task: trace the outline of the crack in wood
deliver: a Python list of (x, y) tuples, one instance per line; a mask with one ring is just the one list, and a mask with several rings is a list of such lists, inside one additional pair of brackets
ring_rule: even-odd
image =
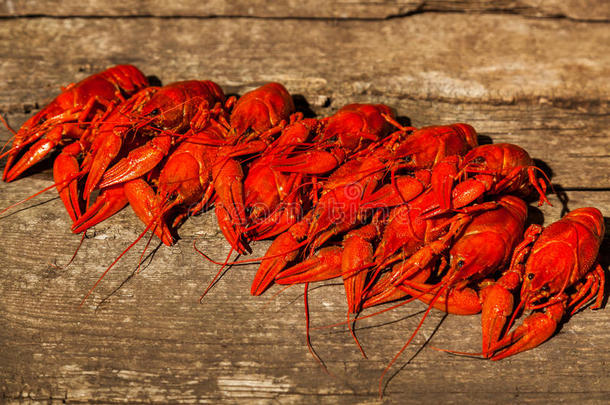
[(351, 21), (376, 22), (407, 18), (427, 14), (463, 14), (467, 13), (485, 15), (509, 15), (538, 20), (566, 20), (579, 23), (604, 24), (610, 23), (610, 19), (591, 19), (570, 17), (564, 14), (530, 15), (523, 12), (529, 9), (523, 8), (521, 13), (517, 10), (491, 9), (479, 11), (446, 10), (430, 8), (424, 8), (403, 13), (389, 14), (383, 17), (349, 17), (297, 16), (285, 15), (275, 16), (232, 14), (214, 14), (204, 15), (190, 14), (168, 15), (142, 14), (121, 15), (105, 14), (90, 14), (56, 15), (43, 13), (14, 15), (0, 15), (0, 20), (31, 19), (55, 19), (59, 20), (72, 19), (107, 19), (122, 20), (137, 19), (186, 20), (233, 19), (272, 20), (317, 21), (336, 21), (347, 22)]

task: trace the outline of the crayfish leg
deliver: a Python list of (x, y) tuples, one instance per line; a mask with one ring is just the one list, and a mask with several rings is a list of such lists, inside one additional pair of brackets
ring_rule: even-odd
[(578, 290), (576, 294), (572, 298), (569, 306), (573, 308), (570, 313), (571, 315), (577, 312), (586, 305), (588, 304), (593, 297), (597, 296), (595, 303), (590, 309), (597, 309), (601, 308), (604, 296), (605, 286), (605, 273), (598, 261), (592, 270), (585, 277), (585, 282)]

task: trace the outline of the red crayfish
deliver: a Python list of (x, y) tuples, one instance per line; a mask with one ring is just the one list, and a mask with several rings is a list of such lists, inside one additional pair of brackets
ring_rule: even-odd
[[(545, 228), (542, 232), (538, 226), (533, 226), (527, 230), (524, 242), (515, 250), (513, 261), (510, 267), (498, 281), (490, 287), (485, 302), (482, 319), (484, 332), (483, 353), (493, 360), (498, 360), (538, 346), (553, 335), (559, 323), (568, 314), (573, 314), (594, 300), (593, 309), (601, 308), (605, 285), (605, 272), (597, 260), (598, 253), (605, 231), (604, 218), (597, 208), (588, 207), (573, 210), (561, 219)], [(530, 315), (513, 331), (501, 338), (507, 317), (522, 309), (535, 311)], [(514, 308), (512, 293), (520, 287), (519, 306)]]
[[(524, 199), (533, 195), (540, 204), (547, 203), (548, 180), (525, 149), (509, 143), (478, 145), (477, 131), (463, 123), (416, 128), (399, 125), (392, 109), (384, 104), (348, 104), (327, 118), (306, 118), (296, 110), (291, 94), (280, 83), (271, 82), (237, 97), (226, 98), (220, 86), (211, 81), (191, 80), (150, 87), (145, 76), (132, 65), (119, 65), (68, 86), (53, 101), (24, 123), (14, 136), (3, 175), (4, 181), (13, 181), (55, 149), (60, 149), (53, 168), (56, 187), (73, 223), (73, 232), (85, 231), (129, 204), (146, 226), (138, 240), (149, 230), (168, 246), (176, 243), (177, 229), (187, 218), (213, 205), (219, 227), (234, 252), (249, 253), (251, 241), (274, 238), (255, 275), (250, 292), (259, 296), (274, 283), (290, 285), (340, 278), (344, 285), (348, 315), (391, 301), (422, 301), (429, 305), (424, 317), (383, 374), (408, 346), (433, 308), (459, 315), (482, 314), (482, 356), (496, 361), (536, 347), (554, 335), (560, 322), (591, 303), (593, 310), (602, 307), (606, 276), (597, 258), (605, 231), (604, 218), (597, 208), (579, 208), (545, 228), (533, 224), (526, 230), (528, 206)], [(513, 331), (513, 322), (524, 311), (532, 311)]]

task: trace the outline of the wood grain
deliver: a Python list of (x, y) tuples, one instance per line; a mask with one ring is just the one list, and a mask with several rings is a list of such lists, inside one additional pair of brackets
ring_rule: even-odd
[(271, 2), (260, 0), (235, 0), (223, 1), (215, 0), (203, 2), (192, 0), (170, 3), (159, 0), (129, 0), (120, 2), (92, 0), (73, 2), (64, 2), (56, 0), (31, 1), (19, 0), (8, 0), (0, 4), (0, 16), (54, 16), (61, 17), (94, 16), (131, 17), (143, 16), (180, 17), (216, 17), (220, 16), (262, 18), (335, 19), (385, 19), (427, 12), (502, 13), (520, 14), (527, 16), (549, 18), (565, 17), (569, 19), (589, 21), (610, 21), (610, 6), (603, 0), (586, 1), (582, 0), (485, 0), (464, 1), (456, 0), (435, 0), (337, 1), (316, 0)]
[[(531, 220), (547, 224), (558, 219), (564, 210), (593, 205), (610, 213), (608, 78), (609, 54), (603, 2), (591, 2), (594, 11), (576, 1), (500, 1), (494, 10), (490, 2), (353, 2), (323, 6), (321, 2), (306, 2), (291, 19), (283, 6), (254, 7), (252, 11), (235, 1), (236, 15), (262, 18), (197, 18), (234, 13), (219, 2), (159, 6), (156, 2), (35, 2), (6, 1), (0, 5), (0, 16), (47, 15), (61, 18), (8, 18), (0, 20), (0, 111), (16, 127), (57, 92), (58, 87), (116, 63), (132, 63), (165, 82), (194, 78), (212, 78), (230, 92), (241, 93), (264, 81), (279, 80), (317, 115), (328, 115), (347, 102), (384, 102), (419, 126), (461, 121), (473, 124), (486, 140), (516, 142), (545, 164), (564, 193), (563, 203), (551, 195), (554, 207), (531, 208)], [(229, 252), (211, 212), (189, 219), (179, 231), (181, 239), (175, 247), (156, 246), (135, 275), (144, 242), (140, 243), (111, 271), (82, 307), (79, 303), (105, 269), (144, 228), (128, 208), (89, 232), (73, 263), (66, 267), (80, 240), (69, 231), (69, 219), (54, 191), (0, 215), (0, 402), (15, 403), (312, 403), (376, 403), (378, 378), (416, 326), (426, 306), (416, 303), (358, 322), (356, 332), (369, 357), (363, 359), (344, 325), (312, 330), (312, 344), (332, 374), (330, 378), (312, 358), (305, 344), (302, 286), (279, 293), (277, 286), (261, 297), (250, 297), (249, 288), (256, 266), (232, 267), (199, 305), (197, 299), (218, 268), (195, 253), (193, 243), (219, 260)], [(543, 403), (554, 402), (605, 403), (610, 393), (608, 310), (582, 311), (567, 322), (553, 339), (536, 349), (497, 363), (432, 351), (430, 346), (473, 352), (480, 350), (479, 317), (446, 316), (434, 310), (411, 346), (386, 376), (384, 403)], [(332, 282), (311, 287), (309, 295), (313, 327), (328, 325), (345, 320), (344, 287)], [(51, 184), (50, 170), (39, 167), (31, 176), (0, 186), (0, 210)], [(608, 237), (602, 247), (602, 265), (610, 264)], [(269, 242), (255, 243), (253, 257), (263, 255)], [(429, 9), (463, 11), (470, 13), (425, 13)], [(517, 15), (503, 16), (488, 13), (505, 10)], [(566, 17), (535, 19), (522, 16)], [(383, 19), (416, 12), (408, 17)], [(11, 136), (1, 130), (0, 140)]]
[[(581, 105), (607, 106), (610, 92), (608, 80), (610, 60), (606, 25), (558, 20), (532, 20), (517, 16), (444, 14), (431, 13), (387, 21), (332, 21), (255, 20), (243, 18), (230, 18), (206, 20), (149, 18), (137, 19), (74, 18), (66, 19), (10, 19), (0, 23), (0, 51), (3, 55), (2, 73), (8, 79), (0, 83), (0, 108), (5, 111), (21, 104), (32, 105), (55, 93), (61, 83), (68, 83), (117, 63), (132, 62), (166, 83), (188, 77), (211, 78), (227, 86), (243, 86), (267, 80), (282, 80), (293, 92), (329, 96), (340, 94), (348, 98), (358, 95), (374, 94), (459, 103), (511, 104), (520, 102), (543, 103), (573, 107)], [(32, 101), (32, 88), (41, 93)], [(376, 71), (373, 78), (362, 72)]]

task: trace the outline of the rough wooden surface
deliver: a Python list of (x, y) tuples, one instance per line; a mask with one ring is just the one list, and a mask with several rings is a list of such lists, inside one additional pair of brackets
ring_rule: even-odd
[(9, 57), (3, 59), (4, 82), (0, 83), (2, 110), (16, 103), (38, 102), (41, 96), (56, 94), (57, 84), (75, 80), (118, 61), (132, 62), (166, 82), (186, 77), (210, 77), (226, 86), (244, 86), (270, 79), (280, 79), (294, 92), (309, 96), (342, 96), (349, 99), (357, 95), (395, 96), (421, 100), (439, 100), (457, 103), (474, 102), (504, 104), (523, 102), (572, 106), (608, 103), (610, 85), (606, 79), (610, 73), (610, 57), (607, 52), (608, 32), (606, 24), (574, 22), (557, 19), (533, 20), (517, 16), (446, 13), (430, 13), (385, 21), (338, 21), (230, 18), (208, 19), (125, 18), (11, 19), (2, 21), (0, 51)]
[(581, 0), (476, 0), (472, 1), (448, 0), (397, 0), (365, 1), (355, 0), (339, 1), (317, 0), (298, 1), (294, 0), (273, 2), (261, 0), (235, 0), (225, 1), (215, 0), (203, 2), (195, 0), (182, 1), (169, 4), (161, 0), (152, 0), (148, 1), (132, 0), (117, 2), (106, 0), (91, 0), (75, 2), (66, 2), (59, 0), (28, 1), (23, 0), (7, 0), (0, 4), (0, 16), (12, 17), (27, 16), (53, 16), (57, 17), (84, 16), (116, 16), (121, 17), (142, 16), (183, 17), (218, 17), (299, 18), (340, 19), (385, 19), (427, 12), (452, 12), (495, 13), (508, 12), (528, 16), (548, 18), (562, 17), (575, 20), (594, 21), (610, 21), (610, 5), (602, 0), (593, 1)]
[[(69, 8), (62, 2), (5, 2), (0, 5), (0, 15), (16, 17), (0, 20), (0, 111), (15, 127), (57, 92), (57, 87), (115, 63), (132, 63), (165, 82), (196, 77), (214, 79), (229, 91), (242, 92), (263, 81), (278, 80), (307, 101), (314, 112), (327, 115), (349, 101), (386, 102), (418, 126), (459, 121), (471, 123), (487, 138), (518, 143), (543, 162), (564, 195), (564, 205), (553, 195), (554, 207), (532, 208), (532, 220), (550, 222), (558, 219), (565, 207), (598, 206), (607, 216), (610, 211), (608, 27), (602, 1), (578, 8), (579, 2), (503, 2), (495, 9), (487, 2), (355, 2), (324, 7), (311, 1), (300, 8), (299, 19), (288, 19), (288, 8), (276, 6), (249, 8), (235, 1), (235, 13), (220, 2), (209, 2), (208, 8), (165, 6), (144, 2), (135, 13), (129, 3), (83, 2)], [(415, 304), (359, 322), (357, 333), (369, 357), (362, 359), (345, 327), (312, 330), (312, 343), (334, 377), (326, 376), (305, 347), (302, 287), (294, 287), (275, 297), (277, 288), (261, 297), (250, 297), (248, 288), (256, 267), (238, 267), (228, 272), (200, 305), (196, 300), (217, 269), (194, 252), (192, 242), (219, 259), (228, 253), (212, 212), (190, 219), (180, 231), (182, 239), (174, 248), (158, 247), (138, 275), (133, 276), (143, 245), (131, 251), (107, 277), (82, 308), (77, 305), (104, 269), (143, 229), (129, 208), (92, 230), (71, 266), (65, 267), (80, 239), (69, 232), (69, 218), (52, 192), (0, 216), (0, 346), (0, 400), (7, 402), (108, 403), (119, 402), (368, 403), (377, 401), (377, 379), (418, 322), (424, 306)], [(383, 400), (396, 403), (517, 402), (537, 403), (562, 402), (604, 403), (610, 393), (608, 310), (579, 312), (554, 338), (537, 349), (497, 363), (453, 356), (421, 347), (429, 339), (429, 346), (477, 352), (480, 344), (479, 317), (447, 316), (433, 312), (409, 351), (393, 367)], [(313, 326), (337, 323), (346, 317), (342, 286), (330, 283), (309, 292)], [(42, 169), (14, 183), (0, 185), (0, 209), (52, 183), (49, 170)], [(169, 18), (175, 15), (253, 15), (261, 18)], [(491, 15), (485, 11), (511, 10), (516, 14), (570, 17), (534, 19), (518, 15)], [(610, 242), (604, 241), (602, 263), (608, 267)], [(263, 254), (268, 243), (256, 243), (253, 257)], [(387, 16), (413, 13), (417, 15), (383, 20)], [(36, 14), (63, 18), (17, 17)], [(482, 14), (440, 12), (448, 9)], [(166, 16), (131, 18), (134, 14)], [(10, 136), (2, 130), (0, 140)]]

